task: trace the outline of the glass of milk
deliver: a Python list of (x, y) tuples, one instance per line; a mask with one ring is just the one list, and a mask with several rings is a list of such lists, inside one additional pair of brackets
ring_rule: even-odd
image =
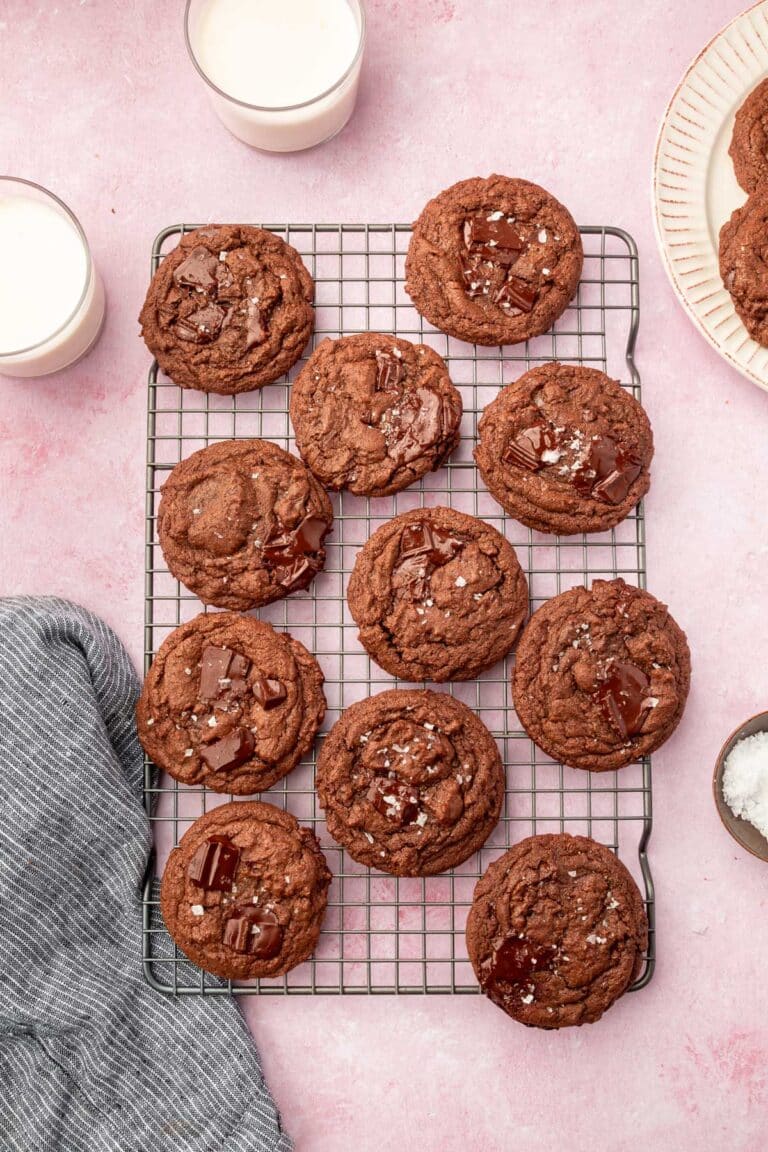
[(310, 148), (336, 135), (350, 119), (355, 105), (365, 40), (365, 15), (362, 0), (186, 0), (185, 37), (193, 63), (207, 85), (214, 108), (225, 126), (237, 137), (255, 148), (277, 152), (289, 152)]
[(61, 200), (37, 184), (14, 177), (0, 177), (0, 374), (17, 377), (44, 376), (73, 364), (88, 352), (100, 334), (105, 308), (104, 288), (93, 263), (86, 237), (76, 217)]

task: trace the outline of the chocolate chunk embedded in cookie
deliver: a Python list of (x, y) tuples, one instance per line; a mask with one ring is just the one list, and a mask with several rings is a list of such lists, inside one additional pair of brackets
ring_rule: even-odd
[(164, 258), (152, 280), (139, 320), (145, 342), (163, 370), (175, 383), (183, 387), (228, 394), (253, 390), (278, 379), (299, 359), (312, 333), (314, 322), (314, 284), (297, 251), (275, 234), (261, 229), (242, 225), (208, 226), (183, 235), (176, 249)]
[(331, 489), (347, 488), (357, 495), (381, 496), (398, 492), (441, 465), (458, 443), (462, 408), (461, 397), (450, 381), (444, 361), (432, 348), (378, 333), (364, 333), (321, 342), (292, 385), (290, 411), (299, 453), (315, 475)]
[(476, 887), (466, 929), (467, 948), (475, 973), (485, 994), (511, 1017), (529, 1026), (556, 1028), (595, 1022), (625, 991), (641, 970), (648, 939), (648, 927), (642, 896), (628, 871), (608, 848), (588, 838), (563, 834), (534, 836), (521, 841), (490, 866)]
[(372, 658), (388, 672), (407, 681), (471, 679), (510, 651), (529, 609), (527, 583), (513, 548), (501, 534), (483, 521), (446, 507), (416, 509), (397, 517), (379, 528), (358, 553), (348, 587), (348, 605), (359, 630), (359, 639)]
[(323, 742), (317, 765), (317, 789), (330, 834), (359, 862), (392, 874), (407, 876), (436, 874), (463, 862), (483, 844), (498, 821), (504, 794), (504, 772), (496, 743), (484, 724), (466, 705), (447, 695), (424, 690), (390, 690), (351, 705), (342, 715)]
[(294, 816), (269, 804), (254, 801), (223, 804), (194, 822), (170, 855), (164, 871), (161, 888), (161, 911), (170, 935), (187, 957), (206, 971), (221, 977), (240, 980), (279, 976), (306, 960), (316, 947), (325, 910), (331, 876), (313, 831), (299, 826)]
[(655, 751), (673, 733), (682, 716), (690, 685), (690, 655), (686, 637), (664, 605), (647, 592), (619, 580), (595, 580), (590, 590), (580, 586), (552, 598), (533, 614), (517, 646), (512, 696), (519, 719), (533, 741), (553, 758), (573, 767), (597, 771), (617, 769)]
[(653, 453), (653, 439), (650, 424), (642, 406), (614, 380), (598, 370), (554, 362), (537, 367), (502, 389), (484, 411), (478, 427), (479, 441), (474, 455), (482, 476), (492, 494), (509, 514), (534, 530), (564, 534), (605, 531), (622, 521), (648, 490), (650, 483), (649, 468)]
[(583, 262), (583, 249), (578, 229), (566, 208), (542, 188), (523, 179), (494, 175), (461, 181), (431, 199), (416, 222), (406, 261), (406, 288), (417, 310), (439, 329), (455, 337), (483, 345), (518, 343), (547, 331), (565, 309), (577, 290)]
[(204, 786), (218, 792), (251, 794), (267, 789), (293, 769), (312, 745), (325, 713), (322, 671), (313, 656), (295, 639), (254, 618), (233, 613), (218, 613), (199, 616), (175, 630), (165, 639), (153, 661), (137, 706), (138, 735), (145, 750), (154, 762), (184, 784)]
[(768, 235), (768, 187), (761, 186), (742, 207), (734, 211), (729, 221), (724, 224), (720, 232), (719, 264), (721, 276), (725, 287), (731, 295), (736, 311), (748, 332), (758, 343), (768, 347), (768, 267), (765, 242)]
[(768, 178), (768, 79), (763, 79), (749, 94), (736, 113), (729, 153), (732, 159), (737, 180), (745, 192), (752, 193)]
[(163, 486), (157, 521), (159, 541), (170, 572), (205, 603), (239, 611), (261, 606), (308, 586), (325, 564), (324, 539), (331, 529), (333, 518), (331, 503), (319, 483), (298, 459), (269, 441), (256, 439), (218, 442), (195, 453), (175, 466)]

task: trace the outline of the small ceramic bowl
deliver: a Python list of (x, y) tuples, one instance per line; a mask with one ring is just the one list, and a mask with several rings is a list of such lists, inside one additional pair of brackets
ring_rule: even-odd
[(717, 759), (713, 781), (714, 799), (722, 822), (733, 838), (744, 848), (753, 855), (768, 863), (768, 840), (749, 822), (734, 815), (723, 797), (722, 784), (725, 762), (733, 747), (742, 739), (763, 731), (768, 731), (768, 711), (754, 716), (738, 727), (725, 742)]

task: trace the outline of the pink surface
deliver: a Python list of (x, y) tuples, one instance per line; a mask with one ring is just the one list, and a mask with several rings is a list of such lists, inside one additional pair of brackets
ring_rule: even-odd
[(100, 346), (83, 364), (47, 382), (0, 382), (0, 476), (4, 501), (0, 591), (56, 594), (79, 600), (104, 616), (141, 660), (146, 352), (137, 336), (136, 317), (145, 288), (151, 239), (162, 226), (180, 220), (384, 220), (413, 218), (430, 194), (461, 177), (497, 170), (538, 180), (565, 200), (580, 223), (615, 223), (633, 232), (641, 252), (642, 313), (638, 360), (657, 444), (654, 486), (647, 501), (649, 587), (670, 604), (692, 642), (695, 676), (688, 712), (677, 734), (655, 759), (655, 822), (651, 851), (658, 896), (658, 967), (649, 989), (625, 999), (596, 1026), (551, 1035), (522, 1030), (481, 998), (271, 999), (245, 1004), (269, 1081), (300, 1152), (581, 1149), (759, 1152), (768, 1131), (767, 867), (743, 853), (722, 830), (711, 799), (710, 774), (721, 741), (738, 722), (768, 705), (764, 597), (768, 542), (763, 499), (768, 486), (768, 397), (730, 370), (695, 332), (676, 303), (655, 251), (649, 195), (653, 143), (664, 105), (690, 59), (739, 9), (731, 0), (557, 2), (511, 4), (506, 0), (369, 0), (369, 44), (360, 105), (352, 125), (330, 145), (305, 155), (272, 158), (251, 152), (221, 129), (186, 58), (181, 32), (181, 3), (5, 0), (0, 6), (0, 152), (5, 170), (50, 185), (80, 216), (106, 281), (110, 313)]

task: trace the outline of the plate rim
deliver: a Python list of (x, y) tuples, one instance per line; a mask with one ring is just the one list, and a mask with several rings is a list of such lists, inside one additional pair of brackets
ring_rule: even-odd
[(742, 376), (763, 390), (768, 392), (768, 376), (763, 378), (750, 369), (748, 365), (738, 361), (710, 331), (697, 314), (679, 281), (668, 252), (660, 220), (659, 181), (659, 162), (661, 145), (671, 113), (681, 91), (688, 82), (694, 69), (702, 58), (731, 28), (757, 9), (768, 8), (768, 0), (757, 0), (738, 13), (713, 36), (690, 61), (667, 103), (661, 118), (655, 141), (651, 177), (652, 212), (654, 232), (665, 272), (675, 295), (689, 318), (711, 347)]

